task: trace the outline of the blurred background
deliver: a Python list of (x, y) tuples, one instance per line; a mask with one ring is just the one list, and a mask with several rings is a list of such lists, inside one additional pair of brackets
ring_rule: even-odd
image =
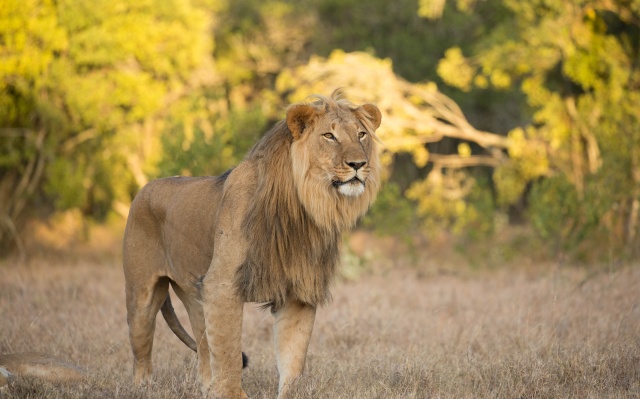
[[(340, 86), (352, 102), (374, 101), (381, 108), (384, 122), (378, 133), (384, 144), (385, 183), (377, 202), (354, 236), (390, 241), (405, 254), (446, 249), (471, 262), (493, 265), (513, 262), (525, 256), (536, 261), (559, 258), (583, 264), (618, 262), (640, 254), (640, 0), (280, 0), (0, 0), (0, 258), (15, 256), (22, 258), (87, 246), (117, 253), (130, 202), (141, 187), (154, 178), (173, 175), (215, 175), (240, 162), (247, 149), (276, 121), (284, 117), (286, 106), (315, 93), (327, 95)], [(358, 239), (350, 239), (348, 246), (359, 257)]]

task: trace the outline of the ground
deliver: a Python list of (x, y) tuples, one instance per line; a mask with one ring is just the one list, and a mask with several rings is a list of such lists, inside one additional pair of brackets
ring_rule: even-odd
[[(319, 310), (304, 376), (294, 393), (297, 398), (640, 398), (640, 264), (593, 268), (553, 265), (499, 268), (495, 270), (442, 268), (425, 260), (423, 265), (413, 266), (398, 264), (364, 273), (352, 280), (339, 279), (333, 287), (333, 302)], [(163, 319), (158, 316), (154, 351), (155, 385), (142, 389), (132, 388), (132, 361), (127, 334), (123, 277), (119, 261), (49, 259), (21, 266), (8, 261), (0, 264), (0, 353), (35, 351), (56, 356), (90, 369), (90, 377), (83, 383), (65, 386), (21, 379), (0, 393), (1, 398), (200, 398), (200, 390), (195, 378), (196, 356), (169, 331)], [(277, 373), (272, 345), (272, 315), (249, 303), (245, 308), (243, 350), (250, 356), (250, 365), (243, 375), (243, 385), (251, 398), (275, 398), (277, 390)], [(188, 325), (184, 310), (174, 297), (174, 305), (182, 321)]]

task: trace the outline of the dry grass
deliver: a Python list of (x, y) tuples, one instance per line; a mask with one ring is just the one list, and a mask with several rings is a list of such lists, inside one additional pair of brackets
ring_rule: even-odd
[[(639, 265), (594, 273), (581, 269), (548, 267), (543, 271), (528, 270), (439, 273), (426, 266), (422, 269), (404, 268), (365, 276), (354, 282), (340, 282), (333, 287), (334, 302), (319, 311), (307, 365), (307, 372), (294, 392), (299, 398), (640, 398), (640, 269)], [(29, 267), (0, 264), (0, 353), (27, 351), (43, 352), (69, 360), (91, 370), (90, 378), (80, 385), (62, 386), (21, 379), (0, 394), (0, 398), (199, 398), (200, 390), (195, 378), (195, 355), (173, 336), (162, 319), (158, 318), (154, 354), (156, 385), (141, 390), (131, 386), (132, 358), (128, 344), (122, 272), (117, 262), (98, 264), (49, 264), (43, 261)], [(243, 378), (245, 389), (252, 398), (274, 398), (277, 390), (277, 374), (271, 340), (272, 317), (249, 304), (245, 307), (244, 349), (251, 359)], [(185, 312), (174, 299), (179, 316), (186, 323)]]

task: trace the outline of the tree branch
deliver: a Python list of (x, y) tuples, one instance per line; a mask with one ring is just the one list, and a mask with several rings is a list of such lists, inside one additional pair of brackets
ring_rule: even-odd
[(496, 167), (502, 164), (503, 160), (498, 159), (492, 156), (474, 155), (466, 157), (462, 157), (458, 155), (446, 155), (429, 153), (429, 162), (445, 167), (458, 168), (476, 166), (483, 166)]

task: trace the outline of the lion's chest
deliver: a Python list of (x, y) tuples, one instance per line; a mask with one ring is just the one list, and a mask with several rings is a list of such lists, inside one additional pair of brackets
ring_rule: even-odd
[(264, 239), (249, 246), (245, 260), (237, 271), (235, 284), (241, 296), (246, 302), (268, 302), (277, 307), (281, 306), (289, 296), (315, 306), (326, 302), (329, 297), (329, 287), (335, 273), (339, 258), (339, 235), (322, 231), (309, 220), (293, 225), (290, 219), (283, 217), (274, 219), (267, 223), (251, 226), (256, 234)]

